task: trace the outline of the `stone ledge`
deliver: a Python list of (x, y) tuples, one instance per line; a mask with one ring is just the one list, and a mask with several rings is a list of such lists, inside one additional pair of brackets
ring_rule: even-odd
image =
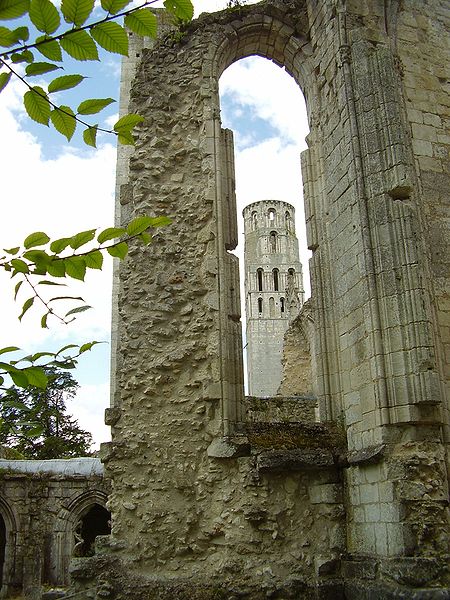
[(250, 445), (247, 437), (238, 435), (236, 436), (217, 438), (212, 441), (207, 450), (207, 453), (210, 458), (216, 458), (229, 459), (242, 457), (250, 455)]
[(257, 456), (256, 464), (258, 472), (279, 471), (297, 471), (315, 468), (327, 468), (335, 466), (335, 461), (331, 451), (324, 449), (307, 449), (303, 448), (299, 449), (275, 450), (263, 452)]
[(385, 453), (387, 447), (386, 444), (378, 444), (378, 445), (367, 447), (360, 450), (350, 451), (347, 454), (347, 460), (350, 466), (362, 464), (371, 464), (375, 463), (379, 461), (384, 457)]

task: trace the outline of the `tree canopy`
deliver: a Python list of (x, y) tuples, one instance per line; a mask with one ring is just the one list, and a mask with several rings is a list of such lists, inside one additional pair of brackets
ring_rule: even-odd
[(92, 438), (90, 433), (80, 428), (76, 420), (67, 413), (67, 402), (75, 396), (78, 385), (70, 372), (49, 367), (46, 371), (48, 383), (45, 389), (30, 386), (26, 388), (10, 387), (0, 397), (0, 445), (13, 450), (16, 455), (24, 458), (39, 459), (70, 458), (89, 455)]

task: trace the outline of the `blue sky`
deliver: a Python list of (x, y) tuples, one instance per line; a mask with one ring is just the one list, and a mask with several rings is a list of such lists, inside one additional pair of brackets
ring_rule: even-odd
[[(95, 227), (104, 228), (113, 224), (115, 152), (114, 141), (106, 135), (99, 137), (98, 150), (89, 149), (77, 137), (69, 144), (52, 129), (33, 124), (24, 113), (21, 97), (23, 91), (20, 85), (10, 83), (0, 96), (0, 163), (2, 167), (2, 220), (0, 224), (2, 248), (17, 244), (31, 231), (44, 230), (53, 238)], [(245, 205), (256, 200), (275, 198), (293, 203), (297, 207), (298, 233), (301, 247), (304, 240), (304, 223), (300, 212), (301, 206), (300, 151), (305, 148), (304, 138), (307, 133), (306, 120), (302, 95), (292, 78), (268, 60), (254, 57), (233, 64), (222, 76), (220, 83), (222, 101), (221, 110), (223, 125), (234, 130), (235, 142), (238, 217)], [(16, 319), (21, 307), (12, 301), (12, 285), (2, 272), (0, 347), (17, 344), (27, 352), (42, 350), (55, 350), (67, 343), (82, 343), (96, 339), (108, 342), (96, 347), (82, 359), (74, 375), (80, 385), (79, 394), (70, 407), (82, 427), (91, 430), (97, 443), (108, 438), (107, 428), (103, 424), (103, 412), (109, 401), (109, 350), (111, 295), (111, 262), (102, 271), (88, 276), (85, 284), (71, 283), (70, 294), (83, 296), (95, 309), (82, 314), (71, 326), (54, 325), (50, 330), (41, 330), (38, 315), (30, 310), (20, 325)], [(87, 97), (118, 97), (120, 59), (108, 55), (106, 63), (65, 64), (65, 73), (86, 73), (86, 65), (92, 77), (80, 84), (74, 97), (74, 104)], [(227, 0), (196, 0), (196, 12), (224, 7)], [(109, 116), (114, 115), (119, 108), (117, 103), (109, 109)]]

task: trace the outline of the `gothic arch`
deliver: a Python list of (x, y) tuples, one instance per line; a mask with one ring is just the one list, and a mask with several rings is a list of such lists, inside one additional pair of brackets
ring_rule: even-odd
[(60, 510), (55, 521), (54, 536), (54, 542), (52, 550), (52, 580), (65, 585), (69, 584), (69, 565), (73, 553), (75, 542), (74, 533), (77, 525), (81, 518), (96, 504), (106, 509), (107, 498), (107, 494), (100, 490), (94, 489), (81, 493), (74, 494)]
[(17, 521), (13, 510), (5, 499), (0, 496), (0, 515), (3, 520), (3, 533), (4, 539), (1, 540), (2, 547), (0, 550), (2, 560), (0, 566), (1, 571), (0, 576), (1, 589), (0, 590), (0, 597), (5, 597), (9, 589), (14, 583), (17, 536)]
[[(216, 164), (223, 164), (230, 151), (223, 142), (224, 132), (221, 128), (218, 91), (218, 80), (225, 69), (238, 60), (255, 54), (270, 60), (287, 71), (294, 79), (304, 94), (311, 131), (308, 137), (309, 150), (303, 153), (302, 172), (312, 168), (310, 159), (319, 164), (323, 162), (322, 135), (320, 123), (322, 117), (319, 88), (323, 84), (313, 64), (314, 53), (307, 35), (310, 27), (306, 7), (294, 23), (289, 18), (289, 9), (280, 10), (281, 3), (276, 7), (268, 4), (264, 7), (254, 7), (249, 10), (249, 19), (243, 18), (232, 20), (221, 26), (216, 22), (214, 41), (205, 51), (207, 58), (202, 70), (211, 82), (210, 110), (206, 112), (205, 130), (213, 132), (212, 160)], [(318, 341), (315, 345), (323, 359), (316, 362), (320, 372), (317, 379), (321, 382), (320, 396), (323, 419), (330, 419), (341, 412), (341, 388), (339, 376), (330, 376), (328, 361), (336, 352), (337, 344), (335, 326), (326, 308), (334, 304), (332, 286), (328, 281), (331, 275), (327, 268), (330, 264), (328, 243), (323, 241), (322, 224), (326, 219), (320, 216), (328, 214), (326, 198), (323, 189), (323, 175), (313, 174), (317, 178), (316, 189), (305, 201), (308, 236), (308, 246), (313, 252), (311, 277), (321, 280), (312, 284), (318, 311)], [(233, 423), (242, 419), (241, 403), (243, 394), (243, 381), (233, 388), (228, 387), (222, 391), (223, 414), (227, 425), (224, 429), (225, 436), (233, 431)], [(216, 202), (218, 221), (218, 240), (222, 236), (227, 239), (226, 229), (231, 218), (221, 200), (225, 189), (223, 169), (218, 169), (216, 176)], [(230, 372), (229, 359), (231, 352), (225, 341), (230, 337), (236, 336), (225, 333), (229, 326), (225, 308), (221, 319), (222, 373)], [(219, 266), (227, 263), (229, 244), (217, 245)], [(219, 288), (225, 290), (229, 269), (219, 269)], [(276, 237), (268, 236), (269, 251), (276, 251), (278, 245)], [(267, 223), (273, 223), (266, 214)], [(196, 39), (196, 43), (202, 45), (202, 41)], [(228, 177), (234, 180), (234, 174)], [(307, 3), (298, 2), (299, 6)]]

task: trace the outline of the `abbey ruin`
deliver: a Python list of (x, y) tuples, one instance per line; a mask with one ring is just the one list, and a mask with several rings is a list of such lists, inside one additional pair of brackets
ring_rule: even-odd
[[(135, 246), (116, 272), (113, 344), (113, 396), (105, 419), (112, 428), (112, 442), (102, 445), (102, 461), (111, 489), (107, 506), (112, 515), (112, 535), (99, 537), (95, 556), (74, 558), (71, 565), (72, 592), (77, 598), (123, 600), (342, 599), (361, 600), (450, 598), (449, 434), (450, 418), (448, 386), (450, 350), (449, 219), (450, 159), (449, 28), (450, 8), (446, 0), (266, 0), (260, 3), (203, 15), (179, 32), (167, 31), (151, 48), (134, 39), (134, 50), (124, 64), (121, 107), (144, 115), (135, 148), (118, 151), (117, 222), (121, 224), (140, 214), (172, 215), (174, 224), (157, 232), (150, 247)], [(309, 121), (308, 149), (301, 155), (312, 294), (285, 334), (281, 393), (269, 398), (244, 397), (238, 260), (232, 252), (238, 243), (232, 133), (221, 126), (218, 83), (221, 73), (237, 59), (257, 54), (285, 67), (305, 94)]]

